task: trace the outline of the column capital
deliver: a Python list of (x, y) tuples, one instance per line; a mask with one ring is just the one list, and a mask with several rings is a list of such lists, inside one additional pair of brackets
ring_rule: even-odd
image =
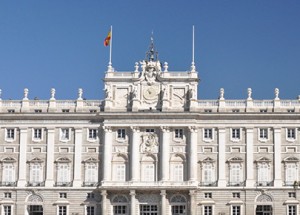
[(273, 127), (274, 133), (280, 133), (281, 131), (281, 127)]
[(196, 126), (189, 126), (188, 128), (191, 133), (197, 133), (198, 131), (198, 127)]
[(130, 127), (132, 131), (132, 132), (136, 133), (134, 132), (140, 132), (140, 127), (136, 126), (132, 126)]
[(165, 133), (170, 132), (170, 127), (168, 126), (162, 126), (160, 127), (163, 133), (164, 131), (164, 133), (167, 132)]
[(104, 126), (102, 127), (105, 132), (112, 132), (112, 127), (110, 126)]
[(106, 190), (102, 190), (101, 193), (102, 196), (105, 197), (107, 196), (107, 191)]
[(166, 190), (161, 190), (160, 195), (162, 196), (166, 196)]
[(136, 194), (135, 190), (130, 190), (129, 196), (130, 195), (131, 196), (135, 196)]
[(197, 192), (196, 190), (189, 190), (189, 195), (191, 196), (195, 196)]

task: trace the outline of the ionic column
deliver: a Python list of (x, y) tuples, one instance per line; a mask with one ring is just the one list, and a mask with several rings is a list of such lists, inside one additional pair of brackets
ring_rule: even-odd
[(189, 181), (197, 181), (197, 151), (198, 153), (197, 144), (197, 134), (198, 130), (197, 127), (196, 127), (192, 126), (194, 127), (189, 127), (190, 135), (189, 142), (189, 161), (188, 165), (189, 171)]
[(219, 128), (218, 131), (218, 150), (219, 148), (218, 155), (218, 186), (221, 187), (226, 187), (226, 181), (225, 164), (226, 160), (225, 153), (226, 135), (225, 131), (226, 132), (225, 128)]
[[(195, 198), (196, 198), (196, 192), (195, 190), (191, 190), (189, 191), (190, 199), (190, 213), (188, 214), (192, 215), (196, 215), (197, 211), (197, 206)], [(186, 209), (187, 211), (187, 208)]]
[(161, 181), (168, 181), (169, 179), (169, 167), (170, 151), (169, 147), (170, 137), (170, 131), (169, 127), (164, 127), (166, 126), (162, 127), (161, 126), (162, 133), (161, 150), (160, 154), (161, 154), (161, 175)]
[(80, 187), (81, 185), (81, 164), (82, 158), (81, 160), (82, 152), (82, 129), (75, 128), (75, 142), (74, 165), (74, 175), (73, 186), (76, 187)]
[(166, 209), (167, 211), (166, 198), (166, 190), (161, 190), (161, 194), (160, 192), (161, 198), (161, 213), (162, 215), (167, 213)]
[(113, 140), (112, 135), (112, 131), (111, 127), (105, 126), (103, 126), (104, 132), (103, 152), (103, 169), (103, 181), (106, 182), (111, 180), (112, 168), (111, 169), (112, 151), (112, 142)]
[(253, 187), (255, 182), (254, 181), (254, 176), (253, 169), (254, 171), (253, 151), (253, 128), (247, 128), (246, 131), (246, 186), (249, 187)]
[(54, 183), (54, 152), (55, 136), (55, 132), (54, 128), (48, 128), (47, 131), (47, 154), (46, 161), (47, 159), (46, 166), (46, 175), (45, 186), (48, 187), (52, 187)]
[(132, 131), (132, 135), (131, 150), (131, 161), (130, 166), (131, 164), (131, 181), (139, 181), (140, 165), (140, 155), (139, 151), (140, 139), (140, 132), (139, 127), (131, 127)]
[(276, 187), (280, 187), (282, 186), (281, 169), (281, 149), (281, 128), (274, 128), (274, 164), (274, 186)]
[(107, 202), (107, 191), (106, 190), (102, 190), (101, 192), (102, 200), (101, 208), (102, 212), (101, 214), (103, 214), (103, 215), (108, 213), (106, 206)]
[(136, 215), (136, 209), (135, 211), (136, 201), (136, 195), (135, 190), (130, 190), (131, 204), (130, 215)]
[(20, 144), (19, 157), (19, 161), (18, 165), (19, 169), (18, 170), (18, 179), (17, 186), (20, 187), (24, 187), (26, 184), (26, 172), (27, 166), (26, 168), (27, 158), (27, 146), (28, 132), (27, 128), (20, 128)]

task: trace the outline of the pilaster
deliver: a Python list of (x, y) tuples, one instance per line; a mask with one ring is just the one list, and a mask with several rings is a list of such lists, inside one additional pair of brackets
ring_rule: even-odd
[(226, 160), (225, 159), (225, 152), (226, 136), (226, 132), (225, 128), (219, 128), (218, 135), (218, 146), (219, 150), (218, 155), (218, 187), (226, 187), (226, 183), (225, 168), (226, 170), (225, 164)]
[(75, 142), (74, 165), (74, 175), (73, 186), (76, 187), (80, 187), (81, 185), (81, 164), (82, 158), (81, 160), (82, 150), (82, 129), (76, 128), (75, 131)]
[(167, 210), (166, 194), (166, 190), (161, 190), (161, 194), (160, 192), (161, 198), (161, 214), (165, 214)]
[(20, 146), (19, 161), (18, 165), (19, 169), (18, 174), (18, 179), (17, 186), (20, 187), (25, 187), (26, 185), (26, 175), (27, 166), (26, 168), (27, 154), (27, 145), (28, 133), (28, 129), (26, 128), (20, 128)]
[(169, 169), (170, 151), (169, 147), (170, 137), (170, 131), (169, 127), (165, 126), (163, 127), (161, 127), (162, 134), (161, 151), (161, 169), (160, 167), (161, 173), (161, 181), (168, 181), (169, 179)]
[(103, 160), (102, 164), (103, 164), (102, 168), (103, 172), (103, 182), (106, 182), (111, 180), (112, 168), (111, 169), (112, 151), (112, 139), (113, 141), (112, 135), (112, 131), (111, 127), (107, 126), (103, 126), (104, 132), (103, 152)]
[(196, 190), (191, 190), (189, 191), (190, 201), (190, 205), (189, 209), (190, 207), (190, 213), (188, 214), (192, 215), (196, 215), (197, 214), (197, 210), (196, 197)]
[(136, 209), (135, 211), (136, 207), (135, 208), (136, 204), (136, 195), (135, 190), (130, 190), (130, 194), (131, 202), (130, 200), (131, 205), (130, 210), (130, 215), (136, 215)]
[(276, 187), (280, 187), (282, 186), (281, 169), (282, 169), (281, 166), (281, 128), (274, 128), (274, 186)]
[(107, 192), (106, 190), (102, 190), (101, 192), (102, 200), (101, 207), (102, 213), (100, 214), (107, 214)]
[(47, 156), (46, 161), (47, 159), (46, 166), (46, 175), (45, 186), (48, 187), (52, 187), (54, 183), (54, 153), (55, 135), (54, 137), (55, 132), (54, 128), (48, 128), (47, 133)]
[(139, 151), (140, 139), (140, 131), (139, 127), (131, 127), (132, 133), (131, 153), (131, 164), (130, 162), (131, 168), (131, 181), (139, 181), (140, 163), (140, 155)]
[(255, 182), (254, 181), (254, 176), (253, 169), (254, 171), (253, 160), (253, 128), (247, 128), (246, 131), (246, 187), (253, 187)]
[(197, 139), (198, 134), (198, 130), (197, 127), (193, 126), (189, 127), (190, 138), (189, 139), (189, 161), (188, 165), (189, 171), (189, 178), (188, 176), (189, 181), (194, 182), (198, 181), (197, 180), (197, 155), (198, 151), (197, 144), (198, 137)]

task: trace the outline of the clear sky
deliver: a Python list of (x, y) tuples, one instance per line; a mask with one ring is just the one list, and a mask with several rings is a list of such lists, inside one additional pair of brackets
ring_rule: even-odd
[(50, 99), (50, 88), (56, 88), (56, 99), (77, 99), (77, 88), (83, 88), (85, 99), (103, 99), (103, 85), (102, 81), (109, 59), (109, 48), (102, 46), (111, 24), (113, 28), (113, 52), (112, 57), (113, 67), (119, 71), (132, 71), (136, 61), (143, 60), (149, 45), (152, 30), (160, 60), (169, 62), (169, 71), (189, 70), (192, 57), (192, 25), (195, 25), (195, 62), (201, 80), (199, 84), (198, 97), (202, 99), (216, 99), (222, 86), (225, 90), (225, 99), (243, 99), (247, 97), (247, 88), (251, 86), (253, 99), (273, 99), (276, 86), (280, 89), (280, 99), (295, 99), (300, 93), (300, 0), (252, 0), (246, 1), (234, 0), (120, 0), (0, 0), (0, 89), (2, 89), (2, 99), (23, 99), (23, 88), (29, 88), (29, 98)]

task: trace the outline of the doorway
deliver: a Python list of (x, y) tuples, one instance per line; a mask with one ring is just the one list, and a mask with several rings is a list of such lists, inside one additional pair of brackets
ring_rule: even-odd
[(256, 215), (272, 215), (272, 206), (270, 205), (257, 205), (256, 210)]
[(29, 205), (28, 208), (28, 214), (31, 215), (43, 215), (43, 206), (41, 205)]

